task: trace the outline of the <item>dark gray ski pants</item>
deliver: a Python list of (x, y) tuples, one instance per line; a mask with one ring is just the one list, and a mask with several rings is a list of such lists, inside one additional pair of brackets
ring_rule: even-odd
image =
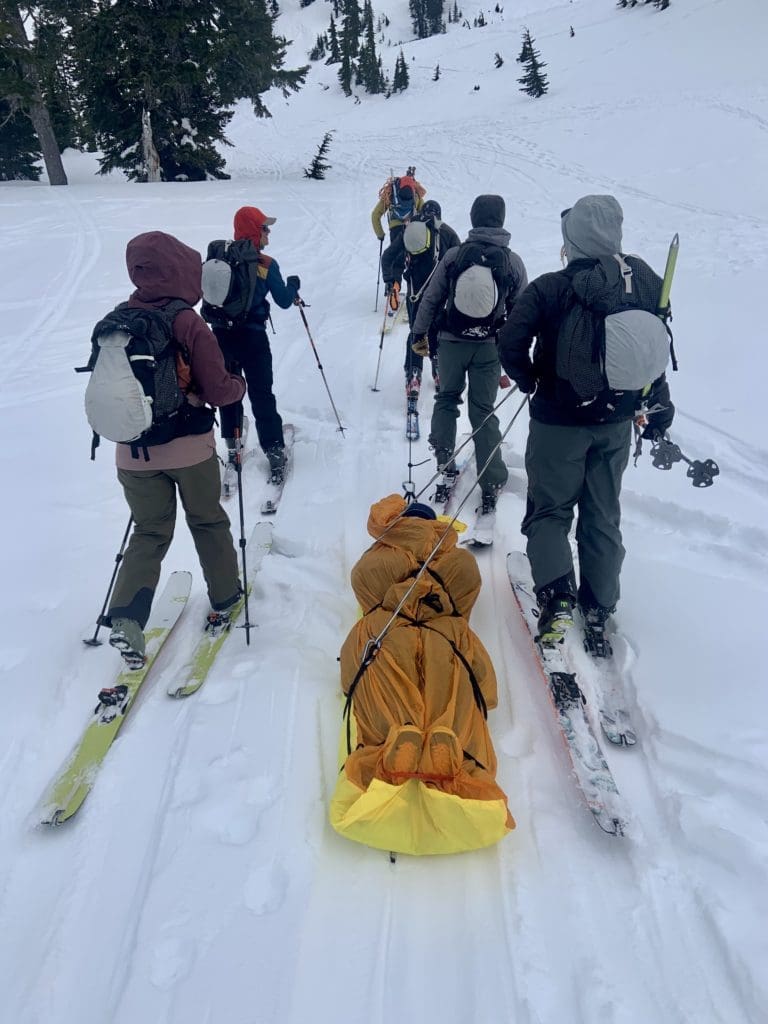
[(620, 531), (620, 494), (622, 477), (628, 462), (631, 436), (631, 422), (590, 426), (558, 426), (545, 424), (531, 419), (526, 452), (526, 467), (528, 482), (527, 510), (521, 528), (526, 540), (536, 590), (573, 570), (569, 533), (577, 506), (578, 512), (576, 535), (580, 575), (579, 595), (590, 604), (589, 590), (599, 605), (612, 608), (619, 599), (619, 576), (625, 552)]
[(135, 619), (142, 627), (146, 625), (164, 557), (171, 543), (175, 527), (178, 490), (206, 582), (212, 607), (225, 607), (237, 594), (239, 587), (237, 556), (230, 529), (229, 518), (220, 503), (221, 484), (218, 459), (214, 453), (209, 460), (190, 467), (160, 471), (117, 470), (135, 525), (116, 581), (109, 611), (110, 617)]
[[(495, 339), (481, 342), (441, 341), (437, 355), (440, 389), (436, 396), (431, 423), (430, 442), (435, 449), (445, 449), (452, 452), (456, 444), (457, 421), (463, 393), (468, 384), (468, 417), (474, 431), (487, 416), (487, 421), (474, 437), (475, 460), (478, 474), (501, 439), (498, 417), (491, 414), (496, 401), (501, 370)], [(481, 489), (485, 491), (503, 487), (507, 480), (508, 472), (498, 447), (481, 480)]]

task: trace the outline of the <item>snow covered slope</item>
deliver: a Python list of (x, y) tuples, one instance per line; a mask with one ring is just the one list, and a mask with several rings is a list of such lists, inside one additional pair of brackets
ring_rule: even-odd
[[(612, 0), (523, 1), (483, 10), (490, 24), (412, 43), (405, 2), (391, 3), (385, 63), (391, 72), (402, 39), (412, 85), (400, 96), (344, 100), (331, 67), (314, 65), (304, 91), (288, 99), (270, 93), (271, 121), (256, 121), (244, 103), (231, 124), (230, 183), (140, 186), (94, 176), (93, 157), (67, 153), (70, 188), (0, 184), (0, 294), (4, 484), (0, 832), (0, 1020), (21, 1024), (418, 1024), (758, 1024), (768, 1018), (767, 756), (761, 630), (768, 617), (768, 450), (763, 416), (766, 357), (763, 297), (768, 266), (768, 85), (764, 71), (765, 5), (759, 0), (674, 0), (668, 11), (615, 9)], [(598, 832), (577, 797), (507, 582), (503, 556), (522, 546), (524, 414), (508, 434), (509, 487), (499, 501), (497, 543), (478, 557), (485, 585), (472, 623), (494, 658), (502, 696), (491, 727), (517, 830), (495, 849), (454, 858), (398, 860), (340, 840), (327, 823), (341, 713), (336, 655), (357, 611), (347, 577), (365, 546), (368, 506), (409, 477), (402, 380), (405, 328), (385, 340), (379, 394), (372, 394), (381, 322), (373, 311), (378, 249), (368, 218), (385, 175), (410, 164), (462, 236), (473, 196), (487, 190), (504, 194), (513, 243), (533, 276), (559, 266), (559, 211), (585, 193), (613, 192), (625, 209), (625, 246), (660, 267), (673, 232), (682, 239), (672, 307), (680, 371), (671, 381), (678, 413), (673, 436), (690, 457), (717, 459), (722, 472), (711, 489), (694, 490), (680, 465), (662, 474), (644, 457), (624, 478), (625, 567), (619, 619), (631, 647), (630, 697), (640, 736), (638, 748), (607, 751), (619, 788), (633, 812), (632, 836), (617, 841)], [(191, 603), (79, 815), (53, 832), (36, 829), (35, 805), (120, 659), (109, 648), (86, 649), (128, 517), (106, 444), (91, 465), (80, 375), (94, 321), (130, 291), (123, 258), (127, 239), (147, 229), (169, 230), (197, 248), (229, 232), (233, 210), (246, 202), (277, 216), (270, 246), (284, 273), (300, 273), (310, 326), (347, 433), (340, 436), (298, 312), (276, 310), (273, 346), (279, 407), (296, 429), (295, 462), (275, 524), (275, 545), (254, 585), (252, 646), (233, 636), (200, 695), (180, 704), (165, 695), (207, 608), (203, 583), (183, 520), (163, 569), (195, 572)], [(328, 20), (330, 5), (283, 0), (280, 30), (295, 41), (289, 63), (299, 64)], [(516, 88), (522, 25), (528, 25), (548, 66), (550, 93), (531, 101)], [(306, 181), (303, 171), (326, 130), (335, 130), (326, 181)], [(263, 487), (258, 457), (245, 475), (247, 518), (256, 519)], [(430, 389), (426, 385), (414, 464), (426, 459)], [(431, 477), (431, 461), (412, 470), (418, 490)], [(514, 396), (502, 409), (502, 430), (517, 406)], [(481, 5), (461, 5), (470, 22)]]

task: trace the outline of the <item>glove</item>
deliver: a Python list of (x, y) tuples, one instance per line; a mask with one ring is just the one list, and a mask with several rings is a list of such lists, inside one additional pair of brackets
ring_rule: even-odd
[(536, 381), (533, 376), (523, 375), (519, 375), (514, 379), (520, 392), (524, 394), (530, 394), (536, 389)]
[(378, 241), (381, 242), (383, 242), (385, 236), (382, 233), (381, 235), (377, 234), (376, 236)]
[(415, 339), (411, 345), (411, 349), (414, 354), (424, 357), (429, 356), (429, 342), (427, 336), (420, 336), (419, 338)]
[(666, 408), (647, 414), (645, 427), (641, 435), (643, 439), (653, 441), (657, 435), (662, 436), (666, 433), (673, 421), (675, 413), (675, 408), (671, 401)]
[(301, 285), (300, 278), (296, 275), (289, 275), (286, 280), (286, 284), (290, 287), (294, 288), (296, 292), (300, 291)]

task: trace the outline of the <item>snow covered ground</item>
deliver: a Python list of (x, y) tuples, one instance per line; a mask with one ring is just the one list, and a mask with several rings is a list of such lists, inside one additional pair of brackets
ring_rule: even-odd
[[(4, 484), (0, 832), (0, 1018), (4, 1024), (363, 1024), (581, 1024), (758, 1024), (768, 1019), (765, 679), (756, 640), (768, 618), (768, 452), (764, 420), (765, 316), (762, 302), (768, 265), (768, 92), (763, 51), (768, 21), (763, 0), (674, 0), (669, 10), (617, 11), (611, 0), (524, 0), (486, 13), (490, 25), (404, 45), (412, 85), (401, 97), (345, 100), (335, 87), (334, 69), (316, 65), (297, 97), (268, 96), (273, 120), (256, 122), (244, 104), (231, 125), (230, 183), (141, 185), (94, 177), (93, 157), (67, 153), (70, 188), (0, 184), (0, 297)], [(502, 696), (491, 727), (517, 829), (496, 848), (456, 858), (398, 859), (341, 840), (327, 824), (341, 714), (336, 656), (356, 611), (347, 576), (365, 546), (368, 505), (409, 477), (402, 380), (405, 328), (385, 339), (379, 394), (372, 393), (381, 321), (373, 311), (378, 249), (368, 218), (385, 174), (411, 164), (454, 228), (466, 234), (471, 200), (482, 191), (504, 194), (513, 241), (533, 276), (559, 266), (559, 211), (584, 193), (613, 192), (625, 207), (625, 247), (661, 267), (673, 232), (682, 240), (672, 302), (680, 371), (671, 380), (678, 416), (672, 433), (687, 455), (717, 460), (722, 472), (710, 489), (693, 489), (681, 465), (661, 474), (646, 456), (624, 478), (625, 566), (619, 620), (630, 646), (629, 694), (641, 744), (606, 752), (633, 819), (630, 838), (603, 836), (579, 803), (506, 578), (504, 553), (522, 548), (524, 413), (506, 437), (510, 484), (499, 503), (497, 543), (478, 557), (485, 585), (472, 623), (494, 658)], [(81, 376), (92, 324), (130, 291), (122, 254), (130, 236), (152, 228), (170, 231), (199, 248), (229, 232), (233, 211), (246, 202), (277, 216), (270, 250), (286, 273), (300, 273), (310, 326), (347, 433), (340, 436), (298, 312), (276, 310), (273, 344), (280, 410), (296, 428), (295, 462), (250, 608), (258, 627), (247, 649), (241, 633), (231, 638), (204, 690), (182, 704), (165, 696), (207, 608), (200, 572), (183, 522), (163, 568), (195, 571), (191, 603), (78, 817), (58, 831), (36, 828), (35, 806), (120, 659), (110, 648), (86, 649), (128, 517), (107, 444), (91, 464)], [(291, 65), (299, 63), (329, 19), (329, 4), (283, 0), (280, 30), (295, 40)], [(525, 23), (548, 64), (551, 92), (535, 102), (517, 91), (519, 39)], [(325, 182), (301, 175), (326, 130), (335, 130)], [(257, 519), (263, 472), (255, 456), (245, 474), (247, 519)], [(391, 40), (410, 38), (406, 4), (389, 8)], [(433, 473), (427, 461), (412, 471), (419, 489)], [(426, 438), (431, 390), (422, 396), (422, 437)], [(502, 430), (519, 404), (514, 395), (501, 410)], [(426, 439), (413, 446), (413, 463), (428, 459)], [(383, 48), (390, 72), (398, 49)]]

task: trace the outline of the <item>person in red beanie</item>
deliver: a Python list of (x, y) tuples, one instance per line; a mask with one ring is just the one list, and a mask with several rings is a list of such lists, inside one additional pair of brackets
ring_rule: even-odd
[[(253, 290), (248, 312), (242, 321), (235, 325), (211, 323), (229, 370), (244, 376), (253, 413), (260, 446), (268, 458), (273, 482), (282, 482), (285, 466), (285, 458), (282, 422), (273, 392), (272, 356), (266, 329), (270, 308), (268, 295), (284, 310), (297, 301), (301, 281), (295, 274), (283, 280), (277, 261), (262, 252), (269, 242), (270, 228), (277, 221), (254, 206), (243, 206), (234, 215), (234, 241), (248, 241), (256, 254)], [(221, 408), (221, 432), (229, 450), (229, 458), (234, 460), (236, 453), (236, 438), (242, 435), (243, 406), (241, 401)]]

